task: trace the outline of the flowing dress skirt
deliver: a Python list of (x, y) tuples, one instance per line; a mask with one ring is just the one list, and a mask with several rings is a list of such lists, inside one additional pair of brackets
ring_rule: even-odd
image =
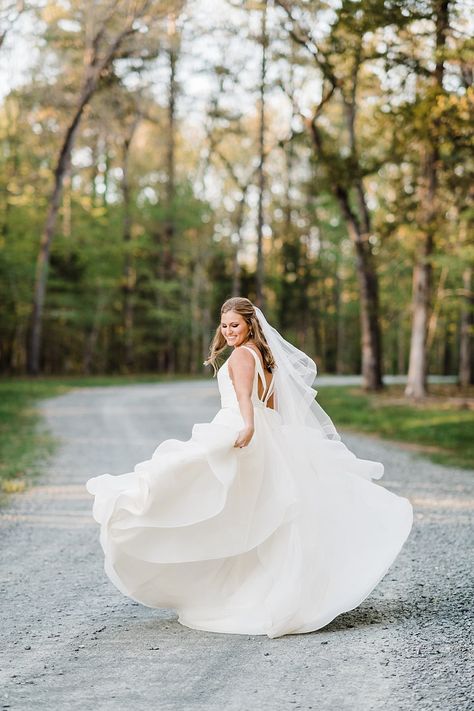
[(255, 433), (248, 447), (241, 449), (232, 446), (243, 423), (239, 410), (223, 407), (209, 423), (195, 424), (189, 441), (167, 440), (159, 445), (151, 458), (136, 465), (134, 472), (113, 476), (106, 474), (89, 479), (85, 487), (94, 497), (93, 516), (100, 525), (100, 541), (105, 557), (105, 571), (115, 586), (125, 595), (149, 607), (176, 609), (180, 623), (196, 629), (230, 633), (265, 634), (271, 637), (320, 629), (341, 613), (352, 609), (368, 596), (393, 563), (411, 529), (413, 516), (411, 503), (371, 480), (383, 476), (383, 464), (357, 458), (342, 442), (327, 440), (309, 428), (283, 426), (278, 413), (265, 407), (255, 407)]

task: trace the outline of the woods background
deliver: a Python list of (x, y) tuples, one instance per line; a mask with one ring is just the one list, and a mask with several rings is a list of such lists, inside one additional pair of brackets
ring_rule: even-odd
[(108, 0), (101, 2), (11, 2), (2, 2), (0, 52), (2, 88), (0, 108), (0, 371), (6, 374), (125, 373), (136, 372), (201, 373), (222, 302), (231, 295), (249, 296), (285, 336), (315, 357), (321, 373), (363, 373), (367, 389), (379, 389), (383, 373), (409, 373), (406, 396), (424, 395), (427, 372), (457, 375), (463, 387), (473, 380), (473, 165), (472, 142), (473, 77), (472, 4), (455, 0), (204, 1)]

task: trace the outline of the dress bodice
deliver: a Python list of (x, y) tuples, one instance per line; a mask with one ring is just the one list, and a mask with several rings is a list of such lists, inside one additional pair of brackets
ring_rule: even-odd
[[(246, 346), (241, 346), (252, 353), (255, 361), (255, 371), (252, 392), (252, 402), (255, 407), (260, 408), (266, 408), (268, 400), (272, 395), (274, 387), (274, 378), (267, 389), (263, 368), (259, 358), (255, 351), (251, 348)], [(220, 368), (217, 375), (219, 391), (221, 399), (221, 408), (230, 408), (239, 410), (239, 406), (235, 390), (228, 369), (228, 358)], [(258, 378), (260, 375), (263, 385), (265, 394), (263, 400), (259, 398), (258, 391)]]

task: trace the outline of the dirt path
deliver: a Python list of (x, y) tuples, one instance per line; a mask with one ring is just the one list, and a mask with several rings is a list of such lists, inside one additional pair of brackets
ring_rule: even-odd
[(320, 711), (356, 711), (408, 709), (473, 709), (472, 673), (472, 555), (474, 495), (474, 473), (439, 467), (385, 442), (350, 435), (343, 439), (360, 456), (385, 461), (384, 485), (410, 498), (415, 508), (415, 526), (399, 558), (379, 586), (359, 608), (336, 619), (320, 632), (276, 639), (198, 632), (178, 625), (174, 612), (145, 608), (123, 597), (105, 577), (97, 526), (90, 516), (91, 500), (84, 488), (85, 479), (104, 472), (116, 474), (131, 470), (134, 464), (149, 457), (156, 445), (167, 437), (189, 438), (192, 423), (210, 421), (218, 407), (215, 381), (82, 389), (43, 403), (44, 416), (62, 444), (40, 483), (24, 495), (15, 495), (0, 513), (1, 556), (0, 583), (2, 618), (0, 657), (1, 708), (18, 710), (127, 709), (228, 711), (314, 709)]

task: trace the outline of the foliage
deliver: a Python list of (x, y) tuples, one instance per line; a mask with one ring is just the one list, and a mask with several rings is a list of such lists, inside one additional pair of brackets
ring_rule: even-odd
[[(449, 2), (450, 26), (444, 61), (446, 79), (441, 92), (433, 86), (435, 3), (364, 0), (337, 4), (307, 0), (300, 2), (275, 2), (268, 10), (264, 209), (265, 309), (286, 336), (316, 356), (321, 371), (345, 373), (360, 371), (360, 290), (348, 228), (334, 192), (334, 181), (348, 191), (350, 207), (360, 217), (362, 194), (371, 215), (370, 243), (379, 285), (384, 371), (406, 372), (411, 319), (410, 304), (413, 265), (422, 230), (423, 164), (427, 142), (435, 135), (440, 148), (436, 247), (432, 259), (434, 289), (428, 338), (430, 372), (457, 373), (462, 312), (473, 300), (465, 288), (465, 270), (473, 264), (472, 149), (472, 45), (467, 41), (461, 3)], [(44, 317), (43, 373), (200, 372), (222, 301), (236, 289), (254, 299), (258, 180), (258, 62), (261, 3), (229, 4), (222, 18), (210, 18), (192, 4), (162, 3), (162, 14), (142, 18), (104, 74), (84, 116), (74, 145), (71, 173), (65, 183), (51, 254)], [(0, 372), (25, 372), (35, 266), (40, 236), (47, 214), (59, 145), (78, 96), (91, 20), (80, 3), (47, 3), (38, 6), (35, 28), (37, 59), (29, 78), (5, 93), (0, 105)], [(324, 152), (313, 151), (309, 120), (316, 110)], [(347, 109), (353, 109), (353, 137)], [(109, 18), (114, 31), (121, 18)]]

